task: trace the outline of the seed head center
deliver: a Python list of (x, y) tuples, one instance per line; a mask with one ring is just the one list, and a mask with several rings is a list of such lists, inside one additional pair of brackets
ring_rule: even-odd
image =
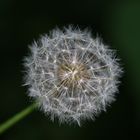
[(63, 81), (65, 84), (65, 86), (70, 87), (71, 85), (75, 85), (75, 86), (83, 81), (87, 79), (89, 79), (89, 77), (90, 77), (87, 69), (85, 65), (80, 63), (73, 63), (75, 64), (71, 63), (67, 63), (69, 64), (61, 64), (58, 71), (58, 76), (62, 82)]

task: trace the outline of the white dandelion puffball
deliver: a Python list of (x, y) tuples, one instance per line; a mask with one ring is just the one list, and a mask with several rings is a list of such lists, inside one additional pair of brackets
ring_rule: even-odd
[(79, 29), (74, 29), (70, 26), (67, 28), (63, 28), (63, 30), (55, 29), (48, 35), (41, 36), (40, 40), (33, 43), (30, 47), (30, 55), (26, 57), (24, 65), (26, 70), (25, 80), (25, 84), (30, 88), (28, 93), (30, 97), (33, 97), (40, 107), (46, 114), (50, 116), (51, 120), (58, 118), (59, 122), (64, 122), (69, 123), (76, 122), (80, 125), (82, 120), (93, 119), (103, 110), (105, 111), (107, 106), (113, 101), (115, 100), (115, 94), (118, 90), (119, 78), (121, 74), (121, 69), (118, 63), (118, 60), (115, 55), (114, 50), (109, 49), (106, 45), (103, 44), (100, 38), (92, 38), (91, 33), (86, 30), (82, 31)]

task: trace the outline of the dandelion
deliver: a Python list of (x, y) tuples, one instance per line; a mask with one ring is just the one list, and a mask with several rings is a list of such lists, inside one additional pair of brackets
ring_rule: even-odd
[(51, 120), (58, 118), (59, 122), (62, 123), (64, 122), (69, 123), (77, 122), (80, 126), (82, 120), (93, 119), (103, 110), (105, 111), (108, 105), (115, 100), (115, 96), (118, 91), (119, 78), (122, 72), (119, 65), (118, 60), (115, 56), (115, 51), (108, 48), (108, 46), (103, 44), (100, 38), (92, 38), (91, 33), (87, 30), (82, 31), (79, 29), (75, 29), (70, 26), (67, 28), (63, 28), (63, 30), (55, 29), (48, 35), (41, 36), (40, 40), (34, 43), (30, 46), (31, 54), (25, 58), (25, 63), (24, 63), (26, 70), (25, 81), (25, 85), (29, 86), (29, 96), (35, 99), (41, 109), (46, 114), (50, 116)]

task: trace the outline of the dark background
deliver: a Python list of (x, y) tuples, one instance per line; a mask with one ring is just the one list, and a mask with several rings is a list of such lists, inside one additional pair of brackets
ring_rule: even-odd
[(118, 94), (117, 99), (108, 109), (107, 112), (103, 112), (96, 120), (95, 122), (91, 121), (85, 121), (81, 128), (75, 125), (70, 126), (65, 124), (59, 125), (57, 121), (54, 123), (40, 111), (35, 111), (31, 114), (4, 133), (1, 137), (2, 140), (54, 140), (58, 139), (65, 140), (87, 140), (91, 139), (95, 140), (110, 139), (135, 139), (136, 135), (138, 135), (140, 131), (140, 55), (140, 2), (132, 0), (68, 0), (63, 1), (57, 0), (16, 0), (0, 0), (0, 123), (1, 123), (29, 105), (31, 102), (26, 93), (27, 89), (22, 86), (23, 82), (23, 68), (22, 61), (24, 56), (27, 55), (28, 50), (28, 46), (33, 40), (38, 38), (40, 34), (47, 33), (56, 26), (61, 27), (68, 24), (79, 25), (80, 28), (90, 27), (92, 31), (93, 35), (99, 34), (103, 39), (105, 43), (110, 45), (112, 48), (117, 49), (117, 53), (120, 58), (125, 72), (122, 79), (121, 78), (122, 83), (120, 86), (120, 94)]

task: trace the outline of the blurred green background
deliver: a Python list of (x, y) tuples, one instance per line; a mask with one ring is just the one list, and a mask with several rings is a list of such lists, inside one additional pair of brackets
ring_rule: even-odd
[(90, 27), (92, 31), (93, 35), (99, 34), (103, 39), (105, 43), (110, 45), (112, 48), (117, 49), (118, 56), (122, 59), (121, 62), (125, 72), (121, 79), (122, 83), (119, 88), (120, 92), (117, 96), (117, 100), (104, 112), (97, 118), (95, 122), (89, 121), (84, 122), (82, 128), (75, 125), (69, 126), (64, 124), (60, 126), (57, 121), (54, 123), (40, 111), (35, 111), (30, 115), (0, 136), (0, 140), (59, 140), (57, 139), (66, 140), (80, 140), (91, 139), (95, 140), (110, 139), (135, 139), (136, 135), (140, 133), (140, 1), (128, 0), (62, 0), (10, 0), (0, 0), (0, 76), (0, 123), (6, 120), (13, 115), (29, 105), (32, 101), (26, 96), (27, 89), (22, 86), (23, 82), (23, 70), (22, 61), (24, 56), (27, 55), (28, 50), (28, 46), (35, 38), (35, 40), (42, 34), (47, 33), (56, 26), (61, 27), (68, 24), (79, 25), (80, 28)]

